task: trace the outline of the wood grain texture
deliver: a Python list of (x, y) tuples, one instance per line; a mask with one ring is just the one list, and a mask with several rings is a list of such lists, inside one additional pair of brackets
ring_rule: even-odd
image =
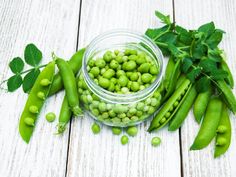
[[(44, 52), (43, 64), (51, 60), (51, 52), (54, 51), (59, 56), (67, 58), (75, 52), (77, 39), (77, 32), (80, 4), (80, 0), (71, 0), (63, 1), (57, 0), (53, 1), (43, 0), (28, 0), (30, 1), (16, 0), (8, 1), (0, 0), (0, 72), (0, 80), (8, 78), (11, 74), (8, 68), (8, 64), (11, 59), (16, 56), (23, 56), (24, 48), (26, 44), (33, 42)], [(1, 162), (0, 169), (0, 176), (11, 177), (33, 177), (40, 176), (59, 177), (65, 176), (67, 152), (68, 140), (68, 131), (62, 137), (54, 135), (56, 131), (56, 122), (51, 124), (47, 123), (44, 117), (47, 112), (52, 111), (58, 114), (62, 98), (62, 93), (58, 95), (56, 99), (53, 97), (48, 100), (40, 115), (36, 128), (29, 145), (22, 140), (18, 132), (18, 123), (21, 112), (28, 96), (20, 89), (13, 93), (8, 93), (0, 90), (0, 113), (1, 117), (0, 130), (0, 158)]]
[[(177, 24), (179, 24), (189, 28), (196, 28), (200, 25), (211, 21), (215, 22), (216, 26), (226, 31), (221, 47), (226, 51), (228, 58), (228, 62), (233, 74), (234, 78), (236, 77), (236, 55), (235, 51), (236, 43), (236, 35), (235, 31), (236, 27), (236, 10), (236, 2), (233, 0), (222, 1), (208, 0), (199, 0), (195, 1), (181, 0), (175, 0), (175, 12)], [(189, 151), (190, 146), (193, 142), (199, 128), (196, 122), (194, 120), (192, 112), (186, 120), (181, 132), (182, 142), (183, 165), (184, 177), (191, 177), (235, 177), (236, 175), (236, 152), (235, 150), (236, 144), (235, 140), (236, 122), (235, 116), (231, 115), (232, 131), (232, 142), (231, 146), (228, 151), (225, 155), (218, 159), (213, 159), (214, 147), (214, 140), (207, 148), (200, 151)], [(236, 89), (234, 87), (234, 93), (236, 93)]]
[[(145, 131), (148, 127), (149, 123), (140, 125), (138, 136), (130, 139), (130, 143), (123, 147), (120, 142), (120, 136), (114, 136), (109, 127), (103, 126), (100, 135), (93, 135), (90, 127), (94, 121), (90, 117), (86, 116), (81, 120), (74, 120), (72, 125), (68, 163), (67, 177), (88, 177), (92, 176), (101, 177), (147, 177), (161, 176), (176, 177), (180, 176), (180, 162), (179, 137), (178, 132), (170, 133), (165, 129), (157, 133), (149, 134)], [(82, 10), (79, 35), (79, 47), (85, 46), (96, 36), (108, 30), (119, 28), (125, 28), (144, 33), (148, 27), (155, 27), (161, 25), (158, 21), (154, 14), (156, 9), (168, 14), (172, 14), (172, 6), (171, 1), (165, 1), (159, 0), (155, 1), (133, 0), (86, 0), (82, 2)], [(161, 136), (163, 143), (158, 149), (151, 146), (151, 138), (154, 136)]]

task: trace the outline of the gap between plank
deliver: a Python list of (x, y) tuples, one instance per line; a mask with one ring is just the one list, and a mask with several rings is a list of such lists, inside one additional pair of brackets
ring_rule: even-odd
[[(70, 147), (71, 137), (72, 121), (72, 119), (70, 119), (69, 125), (69, 129), (68, 142), (67, 149), (66, 162), (65, 177), (67, 177), (68, 166), (69, 158)], [(77, 52), (79, 43), (79, 38), (80, 22), (81, 18), (82, 4), (82, 0), (80, 0), (79, 15), (78, 21), (77, 34), (76, 47), (75, 49)]]

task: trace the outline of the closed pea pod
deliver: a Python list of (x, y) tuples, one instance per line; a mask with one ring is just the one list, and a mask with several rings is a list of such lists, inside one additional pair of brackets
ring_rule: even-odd
[[(169, 122), (184, 100), (191, 87), (191, 85), (190, 80), (186, 79), (183, 83), (173, 94), (167, 101), (165, 104), (157, 114), (152, 121), (150, 127), (148, 128), (148, 132), (159, 129), (165, 125)], [(181, 96), (182, 96), (180, 102), (176, 101)]]
[(212, 88), (210, 87), (208, 87), (208, 90), (204, 92), (198, 94), (198, 95), (194, 103), (193, 108), (193, 112), (195, 119), (198, 123), (200, 123), (203, 116), (206, 110), (207, 106), (208, 103), (212, 94)]
[[(30, 139), (34, 129), (34, 125), (37, 119), (37, 112), (41, 112), (40, 111), (44, 103), (44, 99), (41, 98), (43, 97), (38, 97), (43, 95), (46, 98), (48, 95), (50, 89), (50, 85), (48, 86), (43, 86), (40, 84), (41, 80), (46, 79), (50, 81), (54, 80), (53, 79), (55, 67), (55, 62), (51, 62), (45, 67), (37, 78), (33, 86), (29, 95), (24, 109), (21, 116), (19, 126), (19, 130), (20, 134), (24, 141), (28, 143)], [(31, 126), (29, 126), (29, 125), (31, 121)]]
[(59, 69), (59, 72), (62, 78), (66, 93), (68, 102), (69, 105), (72, 110), (73, 114), (77, 116), (78, 115), (82, 113), (82, 111), (80, 107), (79, 106), (79, 101), (77, 89), (76, 80), (72, 70), (70, 69), (69, 65), (65, 60), (58, 58), (56, 60), (57, 65)]
[[(82, 60), (85, 50), (85, 48), (83, 48), (81, 49), (74, 54), (68, 62), (69, 65), (75, 75), (77, 74), (80, 69), (82, 65)], [(61, 90), (63, 88), (63, 84), (62, 79), (59, 73), (58, 73), (54, 76), (49, 93), (49, 97), (50, 96), (54, 94)]]
[(221, 116), (222, 105), (222, 101), (218, 98), (212, 98), (209, 102), (209, 103), (207, 107), (206, 113), (204, 117), (199, 131), (190, 149), (193, 150), (198, 150), (202, 149), (208, 145), (215, 136), (217, 128), (219, 124)]
[(225, 79), (225, 80), (230, 87), (233, 88), (234, 86), (234, 81), (233, 76), (225, 60), (226, 58), (227, 57), (223, 56), (223, 59), (220, 64), (220, 68), (227, 72), (228, 74), (226, 78)]
[(174, 131), (178, 129), (182, 124), (184, 120), (187, 116), (192, 106), (197, 95), (197, 92), (195, 86), (192, 86), (192, 87), (189, 92), (186, 96), (186, 99), (185, 99), (176, 113), (173, 117), (170, 123), (168, 130), (170, 131)]
[(229, 147), (230, 146), (231, 138), (231, 124), (230, 122), (228, 109), (226, 105), (223, 105), (222, 111), (221, 114), (220, 122), (217, 129), (216, 142), (214, 156), (215, 158), (225, 153)]

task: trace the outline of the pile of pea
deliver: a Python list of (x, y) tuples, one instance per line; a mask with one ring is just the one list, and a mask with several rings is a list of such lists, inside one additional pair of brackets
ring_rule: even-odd
[(154, 82), (159, 72), (159, 65), (145, 52), (133, 49), (125, 49), (124, 51), (118, 50), (114, 50), (114, 52), (110, 51), (105, 52), (102, 58), (91, 58), (88, 62), (87, 68), (89, 75), (94, 81), (96, 83), (101, 87), (111, 92), (122, 94), (125, 94), (139, 91), (147, 88), (150, 84)]
[[(118, 93), (125, 94), (137, 92), (144, 89), (150, 85), (155, 80), (157, 75), (159, 72), (159, 68), (152, 58), (143, 52), (131, 49), (127, 49), (123, 51), (114, 50), (114, 52), (108, 51), (104, 52), (103, 58), (96, 59), (92, 58), (88, 61), (87, 69), (90, 76), (99, 86), (110, 91), (114, 93)], [(161, 104), (161, 94), (157, 90), (151, 95), (145, 99), (141, 101), (135, 103), (129, 104), (119, 104), (107, 103), (90, 91), (85, 82), (82, 74), (80, 74), (78, 82), (78, 90), (81, 102), (85, 108), (91, 114), (97, 119), (110, 125), (119, 126), (127, 126), (143, 120), (153, 114)]]

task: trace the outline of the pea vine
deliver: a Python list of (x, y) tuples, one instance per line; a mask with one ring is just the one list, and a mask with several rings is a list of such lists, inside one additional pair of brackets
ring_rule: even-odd
[[(1, 83), (1, 85), (6, 82), (7, 82), (7, 91), (12, 92), (16, 90), (22, 86), (24, 92), (27, 93), (30, 91), (34, 84), (37, 78), (40, 73), (40, 68), (47, 66), (45, 65), (39, 65), (42, 59), (42, 53), (35, 45), (31, 43), (26, 46), (24, 52), (24, 61), (21, 57), (16, 57), (11, 60), (9, 64), (9, 67), (13, 74), (11, 77)], [(32, 67), (31, 68), (24, 71), (23, 71), (25, 64), (27, 64)]]
[(196, 83), (196, 87), (198, 92), (202, 92), (206, 91), (212, 81), (215, 85), (217, 80), (223, 80), (227, 78), (228, 72), (224, 70), (219, 67), (219, 63), (223, 60), (223, 51), (218, 46), (222, 39), (224, 31), (216, 28), (213, 22), (208, 23), (201, 26), (195, 30), (188, 30), (172, 22), (169, 15), (165, 15), (157, 11), (156, 11), (155, 15), (165, 24), (163, 27), (152, 29), (146, 29), (148, 30), (144, 33), (153, 40), (155, 44), (159, 47), (165, 56), (174, 56), (175, 61), (180, 60), (182, 61), (181, 68), (182, 72), (189, 78), (192, 83)]

